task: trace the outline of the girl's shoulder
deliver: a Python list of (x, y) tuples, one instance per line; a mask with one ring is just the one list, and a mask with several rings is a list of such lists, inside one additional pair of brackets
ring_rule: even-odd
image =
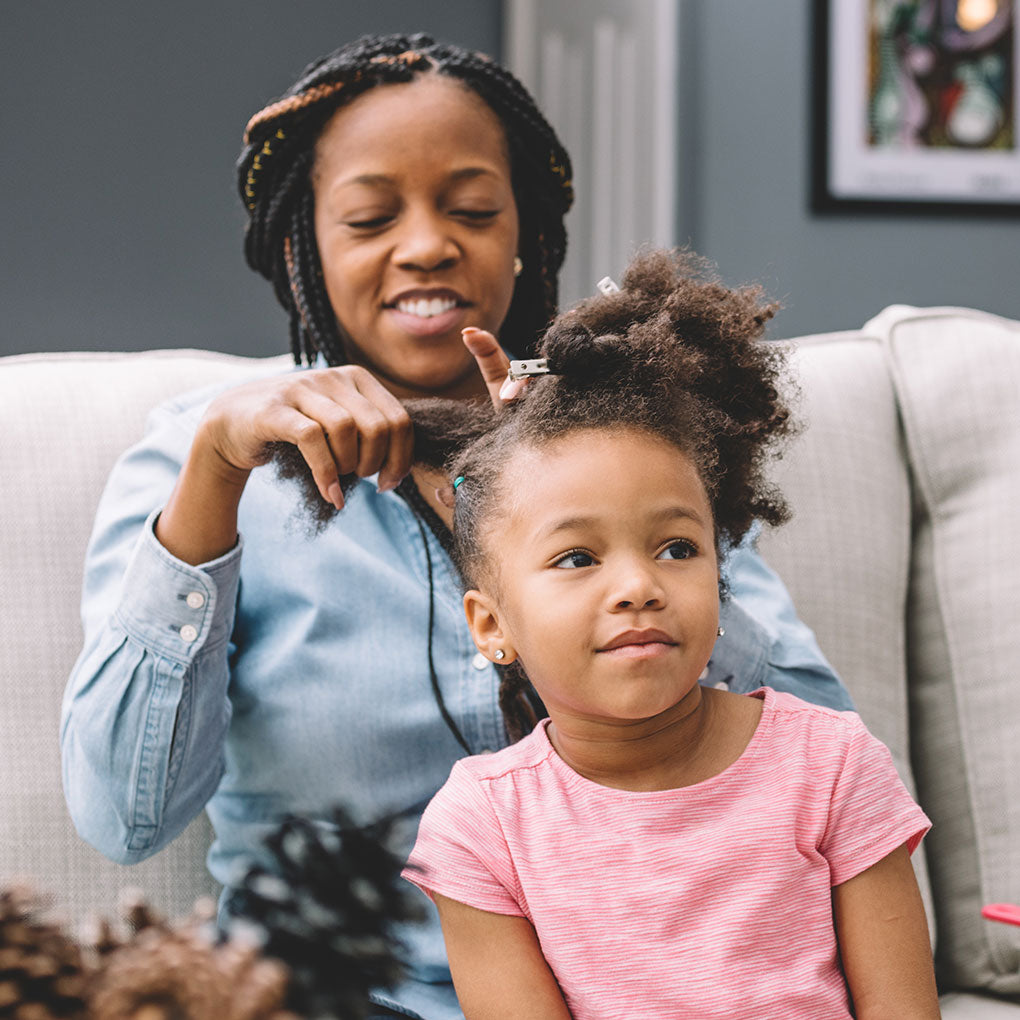
[(763, 716), (773, 749), (782, 748), (784, 757), (799, 760), (817, 769), (828, 763), (838, 770), (846, 764), (848, 756), (876, 752), (888, 754), (883, 744), (867, 728), (857, 712), (816, 705), (788, 693), (765, 688), (753, 695), (764, 699)]
[(458, 771), (476, 781), (497, 780), (516, 772), (540, 767), (549, 760), (549, 756), (555, 753), (545, 731), (548, 720), (543, 718), (533, 731), (515, 743), (494, 752), (484, 752), (460, 759), (454, 766), (454, 772)]

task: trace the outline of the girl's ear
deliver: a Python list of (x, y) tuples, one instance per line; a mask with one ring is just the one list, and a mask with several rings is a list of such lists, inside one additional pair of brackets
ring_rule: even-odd
[(476, 647), (491, 661), (504, 666), (517, 659), (517, 653), (508, 634), (502, 626), (495, 602), (485, 593), (472, 589), (465, 593), (463, 603), (467, 622)]

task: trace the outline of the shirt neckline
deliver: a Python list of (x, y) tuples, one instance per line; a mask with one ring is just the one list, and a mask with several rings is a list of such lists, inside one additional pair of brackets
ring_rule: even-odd
[(569, 766), (558, 754), (547, 733), (550, 718), (542, 719), (536, 730), (545, 750), (543, 757), (547, 759), (555, 773), (565, 781), (588, 793), (608, 799), (639, 799), (649, 801), (664, 799), (674, 801), (679, 798), (697, 796), (719, 785), (726, 785), (739, 780), (755, 763), (762, 753), (762, 747), (775, 712), (776, 693), (771, 687), (762, 687), (743, 696), (759, 698), (763, 703), (762, 712), (750, 740), (737, 759), (718, 773), (691, 785), (660, 790), (640, 791), (627, 790), (606, 786), (584, 777)]

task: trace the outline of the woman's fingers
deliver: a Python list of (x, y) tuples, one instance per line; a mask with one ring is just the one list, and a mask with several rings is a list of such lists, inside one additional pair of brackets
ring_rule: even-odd
[(469, 326), (462, 331), (463, 340), (470, 353), (474, 356), (494, 405), (498, 410), (504, 402), (517, 396), (521, 386), (513, 383), (506, 387), (510, 361), (494, 336), (490, 332)]
[(280, 440), (298, 446), (323, 497), (338, 507), (343, 504), (339, 482), (340, 475), (369, 476), (378, 472), (380, 489), (392, 488), (410, 471), (413, 447), (412, 423), (400, 402), (365, 370), (356, 366), (301, 372), (243, 386), (222, 395), (212, 407), (214, 445), (227, 462), (248, 470), (266, 460), (266, 445)]
[(334, 458), (334, 454), (322, 425), (319, 421), (306, 415), (291, 405), (280, 404), (272, 412), (266, 424), (276, 435), (276, 439), (293, 444), (297, 447), (312, 473), (317, 488), (326, 501), (341, 509), (344, 503), (339, 479), (340, 471)]
[(363, 472), (359, 467), (359, 474), (370, 474), (378, 470), (378, 486), (381, 492), (395, 488), (411, 469), (413, 457), (413, 428), (410, 418), (403, 406), (376, 378), (366, 371), (360, 371), (356, 378), (356, 384), (359, 392), (384, 418), (388, 427), (382, 458), (372, 470)]
[(413, 437), (410, 419), (400, 402), (368, 373), (357, 368), (327, 375), (320, 379), (311, 379), (295, 401), (296, 408), (319, 426), (324, 435), (338, 475), (354, 474), (364, 477), (379, 473), (378, 484), (381, 491), (395, 487), (411, 468)]

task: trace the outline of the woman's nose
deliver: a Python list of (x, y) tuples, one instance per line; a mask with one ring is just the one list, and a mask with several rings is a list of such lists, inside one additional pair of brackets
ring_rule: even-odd
[(393, 255), (394, 261), (403, 268), (425, 271), (433, 271), (450, 266), (456, 261), (459, 251), (441, 216), (424, 211), (409, 210), (405, 215)]

